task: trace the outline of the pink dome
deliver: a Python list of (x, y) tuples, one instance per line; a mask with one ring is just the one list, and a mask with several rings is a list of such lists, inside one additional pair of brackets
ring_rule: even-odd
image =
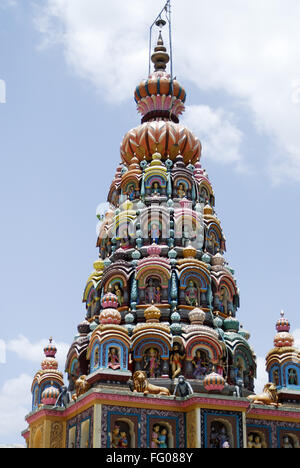
[(101, 306), (102, 304), (103, 309), (112, 308), (116, 309), (118, 306), (118, 299), (116, 295), (110, 292), (107, 292), (103, 297), (101, 301)]
[(277, 334), (276, 335), (274, 339), (274, 346), (277, 347), (289, 347), (293, 346), (294, 342), (294, 338), (293, 337), (290, 333), (285, 332), (281, 332)]
[(55, 358), (50, 357), (48, 357), (44, 359), (41, 364), (42, 370), (57, 370), (58, 368), (58, 363)]
[(154, 243), (155, 244), (150, 245), (147, 249), (147, 251), (148, 255), (153, 256), (159, 256), (162, 250), (160, 246)]
[(101, 311), (99, 319), (100, 320), (100, 324), (114, 324), (119, 325), (121, 322), (121, 314), (115, 309), (108, 308)]

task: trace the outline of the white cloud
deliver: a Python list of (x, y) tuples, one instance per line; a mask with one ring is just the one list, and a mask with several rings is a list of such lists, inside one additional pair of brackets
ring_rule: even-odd
[(223, 109), (213, 109), (208, 106), (200, 105), (187, 106), (186, 113), (183, 118), (183, 122), (193, 131), (197, 134), (201, 134), (201, 141), (203, 148), (203, 158), (208, 158), (220, 164), (235, 164), (236, 167), (241, 170), (245, 167), (243, 162), (243, 158), (240, 147), (242, 142), (243, 136), (242, 132), (236, 127), (233, 121), (233, 115), (227, 112)]
[[(43, 350), (45, 346), (49, 343), (49, 340), (43, 339), (35, 343), (31, 343), (28, 338), (24, 337), (23, 335), (19, 335), (16, 339), (11, 340), (6, 343), (6, 350), (16, 353), (18, 357), (27, 361), (33, 362), (39, 364), (45, 357)], [(70, 345), (63, 343), (53, 343), (57, 348), (57, 353), (56, 358), (59, 364), (59, 370), (63, 373), (66, 358)]]
[(257, 377), (255, 380), (255, 393), (258, 394), (262, 392), (264, 387), (268, 382), (269, 379), (266, 370), (266, 363), (265, 358), (261, 357), (257, 357)]
[(300, 349), (300, 329), (297, 329), (292, 333), (295, 340), (295, 346)]
[(0, 364), (5, 364), (6, 362), (6, 345), (5, 341), (0, 339)]
[(15, 0), (0, 0), (0, 8), (3, 9), (11, 8), (12, 7), (16, 7), (17, 5), (17, 1)]
[(16, 439), (17, 435), (21, 433), (26, 427), (26, 423), (24, 419), (31, 409), (31, 391), (32, 377), (25, 374), (23, 374), (16, 378), (6, 381), (0, 391), (0, 412), (1, 416), (0, 421), (0, 437), (7, 439), (12, 438)]
[[(242, 101), (258, 131), (270, 137), (274, 145), (273, 155), (266, 157), (262, 148), (262, 164), (276, 183), (286, 179), (300, 181), (300, 134), (299, 130), (300, 110), (299, 96), (300, 64), (298, 59), (300, 51), (300, 13), (298, 0), (289, 0), (288, 9), (285, 0), (246, 0), (242, 2), (238, 0), (212, 0), (208, 2), (191, 1), (173, 1), (174, 65), (177, 75), (183, 83), (188, 79), (202, 90), (225, 91), (236, 105), (236, 114)], [(107, 2), (95, 0), (48, 0), (45, 7), (37, 7), (36, 24), (41, 33), (45, 44), (61, 43), (67, 61), (79, 75), (93, 83), (102, 97), (118, 103), (131, 95), (139, 79), (147, 76), (148, 40), (148, 28), (164, 3), (160, 0), (149, 2), (137, 0)], [(227, 160), (238, 158), (235, 150)]]

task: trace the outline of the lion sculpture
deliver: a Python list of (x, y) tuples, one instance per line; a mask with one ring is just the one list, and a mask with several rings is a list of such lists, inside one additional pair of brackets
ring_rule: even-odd
[(82, 395), (86, 393), (90, 388), (90, 386), (86, 379), (86, 377), (87, 376), (83, 375), (76, 380), (75, 385), (76, 394), (73, 395), (72, 398), (75, 401)]
[(163, 395), (170, 396), (170, 392), (167, 388), (161, 387), (156, 386), (149, 383), (147, 379), (146, 374), (144, 371), (136, 371), (133, 376), (133, 388), (134, 386), (133, 392), (136, 393), (142, 393), (145, 395), (151, 394), (156, 395)]
[(247, 397), (251, 402), (253, 404), (269, 405), (278, 407), (280, 404), (278, 401), (278, 397), (277, 388), (275, 384), (273, 383), (269, 383), (264, 386), (263, 393), (262, 393), (258, 395), (251, 395)]

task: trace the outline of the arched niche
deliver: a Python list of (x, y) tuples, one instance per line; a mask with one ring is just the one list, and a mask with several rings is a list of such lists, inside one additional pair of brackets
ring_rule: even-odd
[(286, 363), (283, 367), (282, 371), (284, 376), (285, 382), (285, 386), (290, 387), (300, 387), (300, 366), (290, 362), (291, 363)]
[(148, 173), (145, 175), (144, 182), (146, 196), (156, 195), (160, 196), (161, 195), (166, 195), (167, 181), (167, 174), (165, 170), (161, 171), (161, 170), (150, 169)]
[(282, 379), (280, 366), (277, 364), (275, 364), (270, 368), (269, 373), (269, 381), (273, 383), (278, 387), (281, 387), (282, 385)]
[(243, 344), (239, 344), (235, 349), (233, 355), (233, 362), (232, 366), (234, 375), (234, 379), (238, 382), (242, 382), (244, 386), (248, 389), (252, 391), (254, 386), (254, 382), (256, 367), (256, 365), (250, 349)]
[(124, 448), (136, 448), (136, 436), (135, 425), (133, 421), (125, 417), (121, 417), (116, 420), (112, 429), (109, 435), (109, 448), (115, 448), (113, 449)]
[(149, 245), (153, 243), (153, 239), (157, 243), (164, 241), (170, 237), (170, 214), (167, 208), (162, 207), (158, 206), (151, 206), (151, 207), (141, 211), (139, 222), (139, 229), (141, 238), (144, 240), (144, 245)]
[(213, 365), (217, 365), (221, 361), (223, 354), (223, 349), (219, 341), (213, 337), (205, 336), (194, 336), (187, 340), (186, 345), (185, 374), (189, 378), (199, 379), (212, 370)]
[(68, 364), (66, 370), (67, 375), (68, 373), (69, 385), (69, 390), (72, 391), (75, 389), (75, 383), (76, 381), (82, 374), (80, 366), (79, 358), (78, 358), (77, 354), (74, 353), (68, 360)]
[(223, 237), (222, 232), (220, 228), (217, 224), (213, 223), (207, 227), (206, 236), (206, 249), (210, 254), (215, 255), (220, 251), (222, 252), (225, 250), (224, 247)]
[(35, 383), (32, 390), (32, 410), (33, 410), (37, 409), (40, 403), (40, 391), (38, 383)]
[(91, 373), (96, 371), (96, 370), (100, 368), (101, 364), (101, 348), (100, 343), (97, 338), (97, 340), (95, 340), (93, 344), (92, 349), (90, 356), (90, 371)]
[(105, 295), (108, 291), (116, 295), (118, 299), (118, 306), (121, 307), (128, 304), (128, 280), (126, 276), (118, 271), (118, 273), (114, 273), (112, 269), (110, 273), (104, 280), (103, 283), (103, 292)]
[(197, 265), (197, 268), (190, 266), (181, 271), (179, 277), (179, 301), (181, 305), (186, 305), (192, 307), (202, 306), (205, 307), (207, 306), (207, 294), (208, 286), (210, 283), (210, 278), (207, 272)]
[(268, 448), (268, 445), (266, 440), (266, 436), (264, 432), (256, 429), (249, 432), (248, 431), (247, 440), (247, 448)]
[(112, 205), (116, 207), (119, 206), (119, 202), (120, 196), (121, 191), (114, 186), (116, 185), (113, 185), (110, 189), (108, 196), (108, 200)]
[(140, 196), (139, 195), (140, 191), (139, 186), (139, 179), (133, 176), (129, 178), (125, 178), (123, 182), (122, 180), (121, 186), (122, 194), (127, 196), (126, 197), (130, 200), (128, 201), (133, 201)]
[(152, 297), (154, 303), (164, 303), (168, 302), (168, 292), (169, 284), (171, 273), (170, 269), (166, 266), (162, 265), (159, 261), (154, 261), (149, 264), (145, 262), (145, 264), (141, 263), (137, 270), (136, 277), (138, 283), (139, 297), (139, 304), (151, 304), (153, 301), (148, 299)]
[(158, 333), (157, 335), (151, 334), (151, 336), (148, 335), (144, 337), (141, 337), (137, 340), (133, 342), (132, 346), (133, 358), (137, 360), (142, 360), (143, 356), (145, 352), (148, 348), (153, 347), (157, 348), (162, 359), (168, 359), (171, 348), (170, 342), (165, 339)]
[(186, 177), (179, 176), (175, 176), (173, 182), (173, 196), (176, 198), (191, 198), (192, 196), (192, 181)]
[(296, 435), (292, 433), (286, 432), (281, 435), (282, 442), (281, 443), (281, 447), (279, 448), (290, 448), (299, 449), (300, 447), (299, 439)]
[(199, 187), (199, 198), (201, 202), (205, 204), (208, 203), (213, 207), (215, 205), (215, 201), (212, 188), (209, 184), (209, 183), (203, 180), (203, 181), (200, 182)]
[(101, 342), (101, 367), (110, 369), (115, 370), (119, 369), (122, 371), (128, 371), (129, 353), (129, 343), (122, 340), (116, 336), (105, 339), (105, 340)]
[(234, 448), (234, 440), (232, 424), (228, 420), (221, 418), (217, 417), (211, 422), (210, 426), (210, 430), (209, 437), (210, 435), (209, 444), (209, 448), (221, 448), (226, 440), (229, 444), (230, 448)]
[(222, 279), (218, 285), (216, 293), (215, 292), (214, 308), (226, 316), (229, 316), (230, 312), (233, 316), (235, 314), (234, 305), (234, 296), (236, 292), (235, 290), (235, 286), (230, 279), (226, 277), (222, 277)]

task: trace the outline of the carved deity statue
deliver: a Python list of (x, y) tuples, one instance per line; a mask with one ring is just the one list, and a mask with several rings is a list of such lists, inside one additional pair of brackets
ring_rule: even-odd
[(149, 236), (152, 241), (157, 244), (159, 240), (160, 236), (160, 232), (159, 225), (158, 223), (152, 223), (150, 227)]
[(120, 427), (117, 425), (115, 425), (112, 431), (111, 436), (111, 448), (119, 448), (120, 438)]
[(117, 297), (118, 298), (118, 302), (119, 306), (122, 306), (124, 301), (123, 292), (121, 287), (119, 283), (118, 283), (114, 285), (114, 293)]
[(151, 194), (154, 196), (159, 196), (161, 193), (160, 188), (158, 182), (154, 182), (154, 184), (152, 186)]
[(135, 191), (135, 189), (134, 185), (130, 185), (127, 192), (127, 195), (130, 201), (133, 201), (134, 200), (136, 196)]
[(203, 359), (201, 354), (201, 350), (196, 350), (196, 351), (194, 359), (193, 358), (192, 363), (194, 367), (193, 377), (196, 379), (200, 379), (201, 377), (206, 375), (207, 371), (207, 363), (205, 363)]
[(224, 314), (228, 315), (228, 308), (229, 296), (228, 291), (226, 287), (222, 286), (220, 290), (220, 302), (221, 302), (220, 306), (221, 312), (226, 313)]
[(119, 369), (120, 367), (120, 361), (118, 352), (117, 348), (113, 347), (109, 349), (108, 358), (108, 367), (114, 370)]
[(226, 428), (223, 424), (218, 422), (214, 422), (211, 427), (210, 440), (210, 448), (230, 448), (229, 439), (228, 434)]
[(120, 431), (120, 435), (119, 446), (117, 447), (122, 448), (128, 448), (128, 439), (127, 435), (125, 431)]
[(145, 295), (145, 299), (146, 303), (153, 304), (159, 304), (161, 301), (161, 290), (160, 285), (158, 280), (150, 279), (146, 288)]
[(290, 437), (286, 436), (283, 439), (283, 443), (282, 448), (286, 448), (291, 449), (295, 448), (294, 445), (294, 444)]
[(174, 343), (173, 349), (170, 356), (170, 360), (172, 375), (172, 379), (175, 379), (180, 373), (181, 375), (183, 361), (186, 355), (182, 352), (181, 347), (178, 343)]
[(186, 197), (186, 192), (183, 184), (181, 183), (180, 183), (177, 189), (177, 195), (179, 198), (183, 198)]
[(152, 347), (147, 352), (144, 357), (144, 361), (145, 365), (144, 364), (144, 369), (147, 373), (148, 378), (154, 378), (158, 376), (159, 375), (160, 365), (160, 360), (158, 352), (156, 349)]
[(188, 286), (185, 291), (185, 298), (187, 305), (194, 307), (196, 307), (198, 304), (199, 306), (199, 298), (198, 289), (195, 284), (194, 281), (190, 281)]
[(149, 448), (156, 448), (154, 449), (161, 448), (168, 448), (167, 441), (168, 432), (166, 428), (157, 424), (156, 423), (153, 427), (151, 438), (151, 447)]
[(127, 230), (125, 228), (122, 232), (122, 236), (120, 240), (120, 247), (124, 250), (126, 250), (130, 248), (130, 242)]
[(297, 373), (295, 369), (289, 369), (288, 374), (288, 381), (289, 385), (298, 385), (298, 382)]

